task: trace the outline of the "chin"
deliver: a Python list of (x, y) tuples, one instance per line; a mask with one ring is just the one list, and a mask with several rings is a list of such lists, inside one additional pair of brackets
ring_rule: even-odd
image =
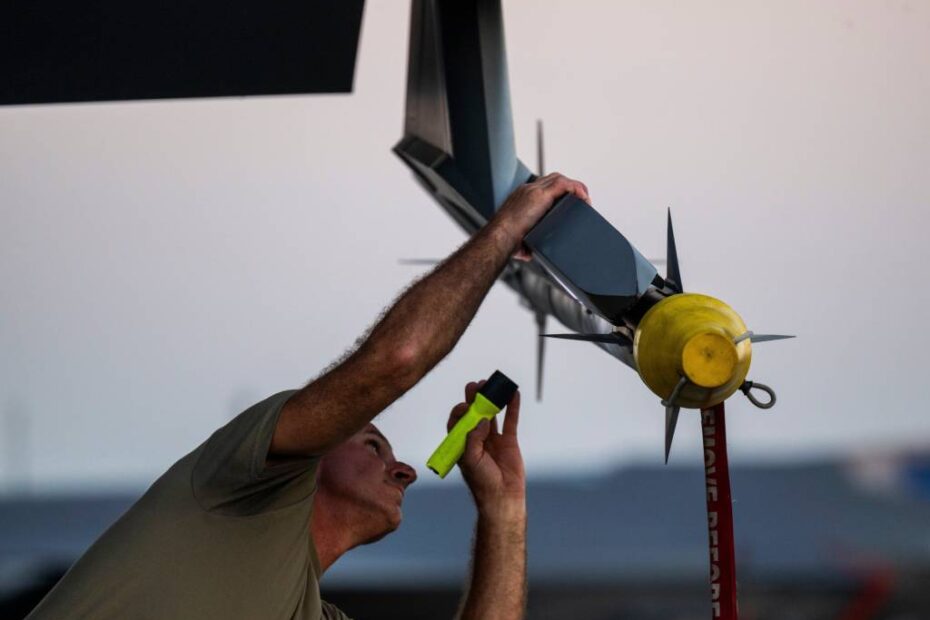
[(386, 516), (386, 523), (384, 531), (381, 535), (382, 537), (396, 530), (400, 527), (402, 520), (402, 511), (400, 506), (392, 506)]
[(399, 506), (394, 506), (388, 508), (386, 513), (380, 512), (379, 516), (380, 526), (377, 531), (372, 534), (363, 544), (369, 544), (378, 541), (399, 528), (402, 520), (402, 513)]

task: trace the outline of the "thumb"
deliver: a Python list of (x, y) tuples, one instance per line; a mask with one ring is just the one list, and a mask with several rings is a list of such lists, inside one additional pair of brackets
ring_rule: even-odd
[(477, 463), (484, 451), (484, 443), (490, 432), (490, 422), (485, 419), (473, 430), (468, 435), (463, 460), (469, 464)]

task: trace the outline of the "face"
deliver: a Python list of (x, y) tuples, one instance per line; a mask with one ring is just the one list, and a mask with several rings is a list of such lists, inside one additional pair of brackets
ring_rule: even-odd
[(416, 472), (412, 467), (395, 459), (390, 443), (372, 423), (330, 452), (321, 460), (318, 480), (320, 491), (340, 500), (340, 504), (348, 507), (354, 517), (361, 516), (370, 542), (378, 539), (399, 527), (402, 517), (401, 506), (406, 488), (416, 480)]

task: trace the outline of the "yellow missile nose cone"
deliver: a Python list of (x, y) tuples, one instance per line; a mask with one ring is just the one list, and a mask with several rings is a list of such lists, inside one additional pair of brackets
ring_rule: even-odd
[(670, 296), (659, 301), (647, 311), (641, 319), (634, 334), (634, 357), (640, 377), (649, 388), (663, 400), (670, 399), (684, 376), (689, 381), (676, 392), (675, 405), (686, 408), (700, 408), (712, 406), (723, 401), (737, 390), (747, 375), (751, 361), (751, 341), (747, 338), (734, 345), (734, 341), (748, 330), (739, 315), (723, 302), (712, 297), (691, 293), (683, 293)]
[(691, 382), (704, 388), (715, 388), (726, 384), (734, 375), (738, 361), (738, 357), (736, 347), (731, 339), (720, 333), (709, 332), (695, 335), (686, 342), (682, 351), (682, 368), (684, 373)]

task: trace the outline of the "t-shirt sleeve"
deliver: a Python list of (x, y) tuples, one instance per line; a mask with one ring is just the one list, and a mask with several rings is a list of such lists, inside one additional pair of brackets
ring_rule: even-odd
[(267, 465), (267, 456), (281, 410), (295, 390), (278, 393), (252, 406), (214, 433), (201, 447), (192, 472), (192, 487), (195, 498), (204, 509), (225, 514), (252, 515), (310, 500), (315, 490), (318, 457), (298, 458), (271, 465)]
[(322, 620), (352, 620), (335, 606), (325, 601), (321, 601), (322, 613)]

